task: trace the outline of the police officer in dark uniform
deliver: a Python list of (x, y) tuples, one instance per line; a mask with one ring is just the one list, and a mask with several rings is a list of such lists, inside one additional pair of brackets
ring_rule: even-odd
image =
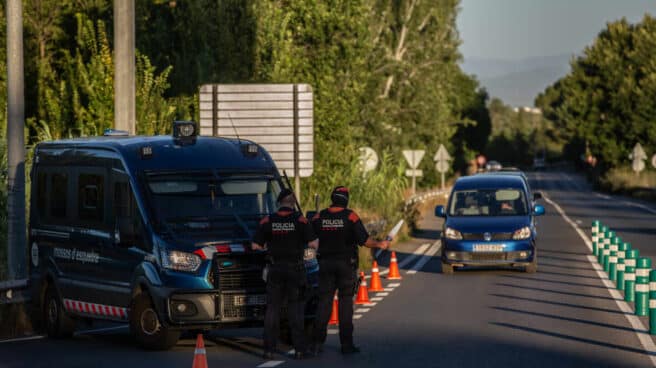
[(339, 298), (338, 306), (339, 324), (339, 331), (342, 354), (348, 354), (357, 353), (361, 350), (353, 344), (353, 298), (357, 284), (358, 246), (386, 249), (389, 245), (389, 241), (385, 240), (380, 242), (371, 239), (362, 222), (355, 212), (347, 208), (350, 193), (346, 187), (338, 186), (333, 191), (331, 195), (332, 205), (316, 214), (312, 220), (313, 227), (319, 238), (320, 247), (319, 252), (319, 304), (314, 329), (312, 352), (316, 355), (322, 351), (327, 332), (327, 325), (330, 317), (334, 295), (337, 289)]
[(300, 212), (293, 210), (296, 202), (293, 192), (284, 188), (278, 196), (279, 210), (275, 213), (262, 219), (253, 240), (252, 247), (256, 250), (267, 249), (269, 262), (267, 276), (267, 307), (265, 317), (264, 340), (264, 359), (272, 359), (276, 346), (276, 342), (279, 332), (280, 310), (285, 299), (288, 303), (288, 318), (296, 359), (302, 359), (307, 349), (304, 334), (304, 290), (307, 282), (303, 259), (305, 243), (317, 250), (318, 241), (310, 223)]

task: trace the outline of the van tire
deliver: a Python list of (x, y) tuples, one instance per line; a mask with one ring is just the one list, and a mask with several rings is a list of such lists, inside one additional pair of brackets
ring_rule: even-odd
[(454, 273), (454, 269), (453, 265), (443, 262), (441, 264), (441, 268), (442, 274), (449, 275), (453, 275)]
[(53, 284), (48, 286), (45, 296), (43, 306), (43, 320), (45, 324), (47, 335), (52, 338), (68, 338), (72, 336), (75, 330), (75, 320), (68, 316), (64, 310), (62, 300)]
[(533, 261), (528, 265), (524, 267), (526, 268), (523, 270), (527, 273), (532, 274), (537, 272), (538, 265), (537, 256), (537, 252), (536, 250), (533, 259)]
[(172, 330), (162, 324), (148, 293), (142, 293), (135, 296), (132, 302), (129, 318), (131, 332), (140, 346), (148, 350), (168, 350), (176, 344), (182, 331)]

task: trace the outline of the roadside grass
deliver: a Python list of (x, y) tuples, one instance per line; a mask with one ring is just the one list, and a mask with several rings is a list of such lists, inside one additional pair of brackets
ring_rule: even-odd
[(602, 188), (613, 193), (618, 193), (633, 196), (631, 197), (656, 201), (656, 170), (651, 169), (647, 169), (637, 174), (629, 167), (618, 167), (610, 170), (600, 181)]

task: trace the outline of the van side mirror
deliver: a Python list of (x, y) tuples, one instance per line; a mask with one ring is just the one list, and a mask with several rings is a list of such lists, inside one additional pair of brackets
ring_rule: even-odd
[(545, 214), (545, 208), (541, 205), (535, 205), (534, 211), (534, 215), (539, 216), (541, 216)]
[(435, 216), (438, 217), (446, 217), (444, 207), (443, 205), (439, 205), (435, 207)]
[(542, 199), (543, 197), (541, 193), (542, 192), (534, 192), (533, 195), (533, 199), (535, 200)]
[(131, 218), (127, 217), (118, 217), (116, 220), (116, 228), (115, 241), (117, 245), (127, 247), (133, 246), (137, 240), (138, 235), (137, 230)]

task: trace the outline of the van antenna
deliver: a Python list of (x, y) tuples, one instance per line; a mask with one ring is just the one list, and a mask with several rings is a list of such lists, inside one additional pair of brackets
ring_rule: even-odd
[(238, 140), (238, 143), (241, 144), (241, 141), (237, 130), (235, 126), (231, 117), (230, 113), (228, 111), (228, 117), (235, 134)]

